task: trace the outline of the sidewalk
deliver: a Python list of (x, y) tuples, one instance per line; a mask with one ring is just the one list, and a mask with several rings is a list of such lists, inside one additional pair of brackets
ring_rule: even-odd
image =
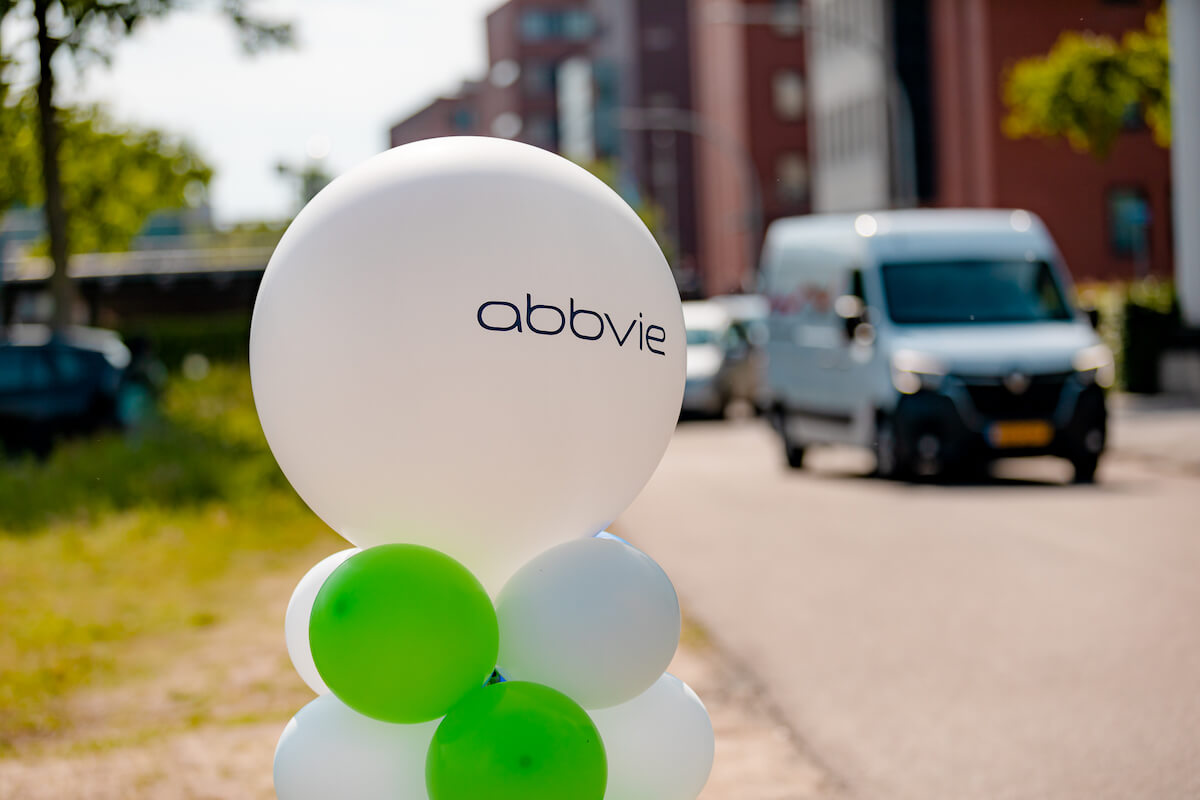
[(1110, 401), (1110, 446), (1113, 454), (1191, 473), (1200, 473), (1200, 407), (1194, 398), (1169, 395), (1146, 395), (1114, 394)]

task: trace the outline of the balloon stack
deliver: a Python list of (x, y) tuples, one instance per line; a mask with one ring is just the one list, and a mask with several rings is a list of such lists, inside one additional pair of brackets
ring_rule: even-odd
[(653, 238), (627, 204), (586, 170), (545, 151), (506, 140), (458, 137), (417, 142), (379, 155), (334, 181), (297, 216), (267, 266), (256, 305), (251, 335), (251, 371), (256, 403), (266, 437), (283, 471), (305, 502), (354, 547), (329, 556), (304, 575), (287, 606), (287, 650), (300, 676), (319, 695), (288, 723), (277, 746), (273, 775), (279, 800), (695, 800), (709, 777), (714, 743), (711, 721), (696, 694), (666, 670), (679, 643), (680, 610), (671, 580), (649, 556), (604, 530), (646, 484), (666, 448), (677, 415), (684, 383), (684, 330), (675, 282)]

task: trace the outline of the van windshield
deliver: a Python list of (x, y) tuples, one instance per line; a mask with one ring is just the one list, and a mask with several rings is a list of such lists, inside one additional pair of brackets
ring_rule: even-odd
[(893, 322), (900, 324), (928, 324), (982, 322), (1020, 322), (1069, 320), (1073, 317), (1071, 309), (1062, 295), (1049, 264), (1044, 261), (952, 261), (891, 263), (882, 265), (882, 276), (889, 315)]

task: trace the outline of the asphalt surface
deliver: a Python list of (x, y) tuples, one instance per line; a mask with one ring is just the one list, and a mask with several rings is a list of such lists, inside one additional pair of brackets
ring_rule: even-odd
[(1001, 462), (994, 478), (971, 485), (908, 485), (872, 479), (870, 456), (847, 450), (815, 451), (806, 470), (787, 471), (773, 435), (757, 421), (682, 424), (650, 485), (617, 524), (617, 530), (658, 559), (674, 580), (685, 609), (762, 685), (787, 725), (854, 798), (892, 800), (1200, 798), (1200, 413), (1192, 410), (1122, 409), (1112, 428), (1117, 451), (1102, 464), (1098, 486), (1066, 486), (1070, 467), (1051, 459)]

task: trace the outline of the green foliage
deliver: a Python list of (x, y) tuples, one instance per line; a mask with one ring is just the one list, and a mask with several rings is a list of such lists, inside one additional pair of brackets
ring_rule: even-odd
[(138, 435), (78, 441), (58, 449), (47, 462), (0, 463), (0, 710), (0, 755), (19, 738), (52, 730), (65, 722), (62, 699), (77, 687), (121, 677), (140, 667), (147, 654), (133, 645), (179, 635), (180, 631), (210, 625), (252, 598), (246, 590), (270, 570), (294, 570), (317, 559), (312, 550), (332, 551), (336, 540), (285, 483), (265, 445), (251, 401), (248, 372), (244, 367), (215, 367), (203, 381), (172, 380), (165, 393), (161, 420)]
[[(59, 19), (56, 27), (63, 31), (55, 44), (65, 46), (84, 61), (91, 60), (107, 61), (113, 48), (121, 38), (130, 34), (146, 20), (163, 17), (176, 10), (194, 8), (196, 3), (185, 0), (38, 0), (47, 4), (50, 17)], [(214, 0), (213, 3), (234, 26), (243, 49), (251, 53), (273, 46), (286, 45), (292, 42), (292, 30), (290, 24), (267, 21), (250, 13), (251, 0)]]
[(1158, 392), (1158, 362), (1164, 348), (1181, 326), (1178, 302), (1173, 283), (1154, 279), (1148, 279), (1131, 283), (1095, 284), (1079, 288), (1080, 305), (1099, 309), (1101, 317), (1099, 332), (1106, 344), (1113, 350), (1117, 363), (1119, 384), (1125, 391), (1147, 393)]
[[(60, 161), (64, 207), (68, 216), (68, 242), (73, 253), (124, 250), (152, 213), (160, 210), (186, 207), (200, 200), (213, 172), (187, 144), (154, 130), (118, 126), (98, 107), (58, 110), (61, 136)], [(37, 113), (34, 98), (28, 96), (0, 111), (0, 162), (8, 173), (0, 178), (0, 211), (17, 202), (32, 208), (45, 202), (37, 137)]]
[(113, 435), (65, 443), (45, 462), (30, 460), (0, 466), (5, 471), (0, 486), (0, 534), (28, 534), (64, 521), (90, 525), (110, 514), (137, 508), (176, 510), (216, 501), (251, 504), (269, 492), (291, 492), (265, 444), (253, 405), (248, 373), (244, 367), (217, 366), (202, 381), (171, 380), (163, 397), (161, 416), (130, 436)]
[(1169, 53), (1165, 9), (1148, 14), (1145, 30), (1127, 32), (1119, 42), (1112, 37), (1065, 31), (1046, 55), (1020, 60), (1004, 77), (1003, 98), (1009, 112), (1002, 124), (1004, 133), (1011, 138), (1065, 138), (1075, 150), (1104, 158), (1134, 112), (1144, 118), (1159, 146), (1170, 146), (1170, 120)]
[(68, 241), (75, 252), (123, 251), (154, 211), (196, 205), (213, 172), (189, 146), (153, 130), (119, 129), (97, 109), (60, 113), (63, 118), (61, 157), (65, 208), (68, 215)]
[(250, 315), (245, 313), (230, 313), (221, 315), (181, 316), (154, 318), (141, 318), (121, 328), (120, 333), (127, 342), (138, 336), (147, 340), (155, 357), (172, 370), (177, 369), (186, 355), (194, 353), (203, 355), (211, 361), (230, 362), (244, 362), (248, 357)]
[(309, 202), (326, 186), (332, 181), (334, 176), (328, 172), (321, 160), (312, 159), (306, 162), (296, 165), (280, 162), (276, 165), (276, 173), (293, 184), (297, 192), (297, 209), (302, 208)]
[[(163, 16), (176, 9), (196, 6), (187, 0), (37, 0), (24, 4), (0, 0), (0, 19), (18, 9), (30, 14), (36, 30), (38, 73), (36, 88), (39, 145), (37, 151), (50, 252), (53, 263), (50, 285), (55, 301), (52, 323), (57, 330), (69, 323), (73, 292), (67, 274), (72, 230), (68, 191), (64, 186), (64, 132), (55, 95), (56, 73), (66, 55), (73, 57), (77, 69), (83, 70), (96, 61), (106, 64), (119, 40), (128, 35), (144, 20)], [(292, 34), (289, 24), (267, 22), (248, 13), (249, 0), (219, 0), (219, 8), (234, 26), (247, 53), (271, 46), (291, 44)], [(134, 203), (102, 203), (96, 242), (103, 242), (109, 234), (119, 237), (137, 216), (137, 199), (152, 189), (147, 173), (155, 173), (154, 164), (135, 161), (131, 178), (137, 191)], [(97, 194), (76, 192), (74, 212), (78, 215)], [(100, 159), (108, 150), (102, 146), (82, 154)], [(0, 84), (6, 85), (3, 70), (6, 62), (0, 57)], [(100, 165), (96, 162), (83, 161), (85, 173)], [(75, 253), (89, 245), (86, 236), (83, 243), (74, 242)], [(106, 199), (115, 191), (111, 188), (98, 195)]]
[(1121, 329), (1123, 359), (1121, 375), (1124, 388), (1129, 392), (1156, 393), (1160, 390), (1158, 368), (1162, 354), (1181, 326), (1179, 307), (1172, 283), (1154, 280), (1147, 280), (1130, 285), (1124, 304)]
[(25, 205), (37, 192), (40, 169), (34, 155), (36, 147), (33, 128), (28, 126), (26, 117), (15, 108), (5, 105), (0, 96), (0, 221), (7, 210), (18, 204)]

